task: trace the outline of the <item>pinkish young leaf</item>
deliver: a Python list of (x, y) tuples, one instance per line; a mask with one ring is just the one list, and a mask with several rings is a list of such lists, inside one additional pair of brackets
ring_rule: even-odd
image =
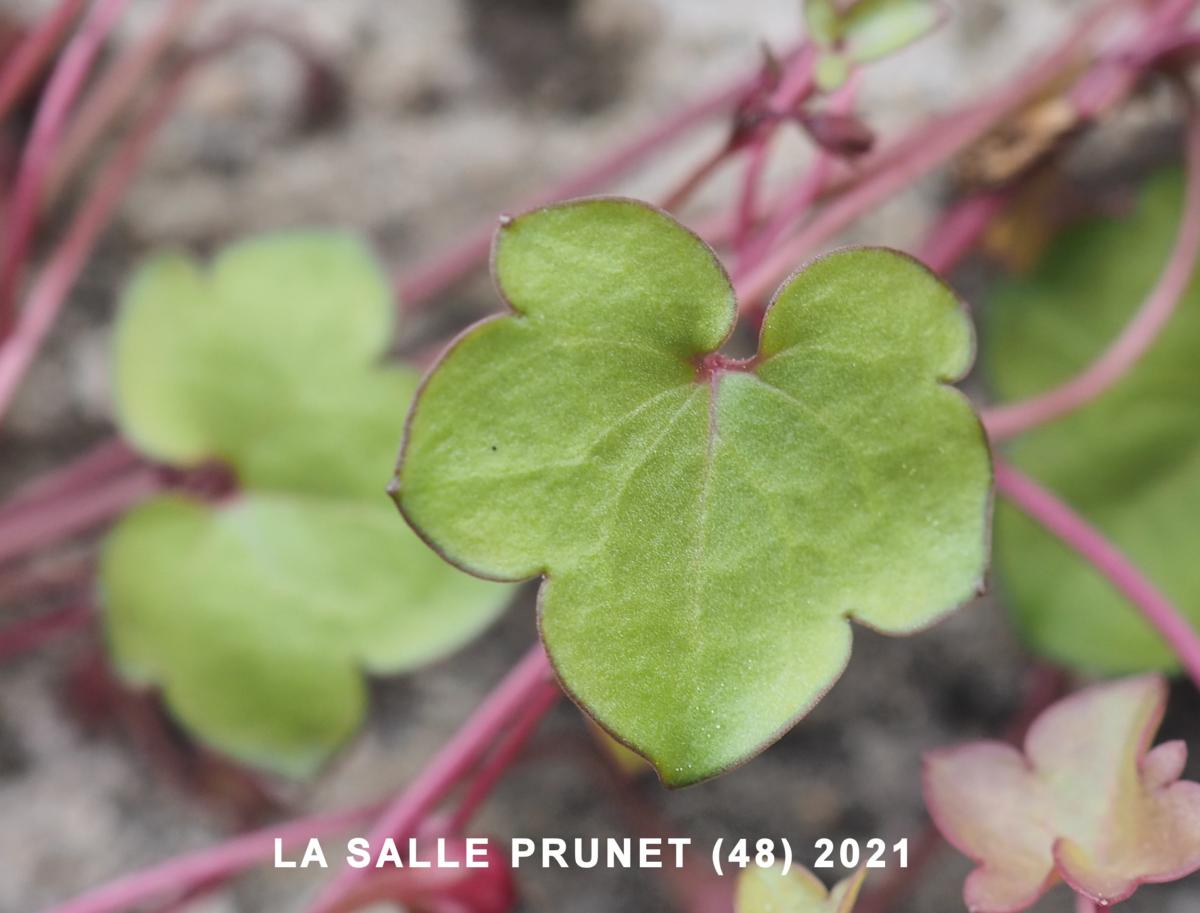
[(1027, 736), (1023, 752), (1000, 742), (979, 742), (933, 752), (926, 756), (924, 783), (926, 803), (940, 831), (952, 845), (980, 864), (965, 881), (964, 897), (972, 913), (1012, 913), (1028, 908), (1061, 877), (1077, 892), (1105, 906), (1126, 899), (1143, 883), (1174, 881), (1200, 868), (1200, 784), (1179, 780), (1188, 753), (1182, 741), (1149, 747), (1163, 717), (1167, 693), (1164, 679), (1146, 675), (1096, 686), (1059, 701), (1036, 720)]

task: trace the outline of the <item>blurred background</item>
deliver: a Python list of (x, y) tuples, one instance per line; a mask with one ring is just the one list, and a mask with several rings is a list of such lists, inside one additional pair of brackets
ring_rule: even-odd
[[(84, 272), (0, 432), (0, 496), (111, 434), (110, 325), (121, 284), (146, 251), (172, 245), (203, 256), (246, 233), (287, 226), (339, 226), (361, 231), (398, 275), (677, 110), (688, 101), (759, 64), (762, 44), (785, 48), (800, 34), (799, 0), (211, 0), (199, 4), (187, 32), (201, 37), (235, 17), (253, 14), (305, 37), (328, 67), (328, 83), (315, 86), (291, 54), (267, 42), (252, 43), (203, 68), (184, 95)], [(531, 586), (526, 586), (500, 621), (465, 651), (416, 674), (373, 683), (369, 724), (317, 780), (297, 785), (253, 776), (195, 746), (148, 696), (127, 693), (107, 674), (97, 630), (83, 626), (31, 652), (0, 658), (0, 912), (29, 913), (125, 872), (215, 841), (235, 829), (296, 813), (373, 799), (407, 782), (535, 637)], [(1028, 663), (999, 606), (986, 597), (929, 632), (901, 642), (858, 629), (851, 668), (817, 710), (761, 758), (716, 781), (670, 795), (652, 782), (615, 782), (576, 709), (560, 705), (480, 817), (478, 831), (498, 835), (620, 835), (669, 826), (708, 846), (718, 836), (785, 834), (802, 847), (823, 836), (920, 840), (926, 826), (919, 786), (919, 754), (934, 746), (1002, 733), (1026, 698)], [(863, 84), (861, 111), (881, 135), (1004, 81), (1062, 33), (1087, 0), (953, 0), (954, 16), (938, 34), (872, 68)], [(1176, 157), (1178, 129), (1169, 101), (1153, 93), (1136, 101), (1075, 149), (1064, 168), (1081, 192)], [(671, 902), (657, 873), (596, 870), (584, 873), (534, 869), (520, 873), (521, 910), (597, 913), (669, 910)], [(397, 345), (400, 354), (419, 353), (448, 331), (499, 306), (485, 272), (480, 270), (406, 316)], [(296, 910), (323, 873), (258, 869), (225, 888), (171, 909), (200, 913)], [(952, 189), (943, 172), (917, 184), (855, 227), (844, 240), (911, 246)], [(715, 121), (609, 189), (653, 200), (726, 137), (728, 122)], [(967, 861), (943, 847), (900, 909), (920, 913), (959, 910)], [(1200, 908), (1196, 878), (1174, 886), (1146, 888), (1121, 909), (1131, 913), (1190, 913)], [(811, 154), (801, 131), (784, 131), (767, 180), (770, 187), (801, 171)], [(118, 31), (110, 56), (154, 27), (162, 0), (138, 0)], [(1200, 701), (1179, 687), (1162, 738), (1197, 736)], [(16, 33), (51, 7), (41, 0), (0, 0), (0, 35)], [(726, 201), (739, 172), (727, 168), (689, 206), (697, 219)], [(973, 260), (955, 278), (968, 297), (986, 285), (991, 265)], [(10, 597), (1, 610), (16, 617), (43, 607)], [(1036, 909), (1067, 910), (1072, 901), (1058, 890)]]

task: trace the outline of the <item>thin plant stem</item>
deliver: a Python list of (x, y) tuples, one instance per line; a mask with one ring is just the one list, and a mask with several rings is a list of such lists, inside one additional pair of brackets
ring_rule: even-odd
[(373, 804), (355, 808), (300, 818), (285, 824), (268, 826), (206, 849), (183, 855), (159, 865), (127, 875), (49, 910), (44, 913), (121, 913), (155, 899), (182, 896), (193, 888), (220, 880), (271, 859), (277, 838), (285, 851), (307, 843), (310, 838), (357, 828), (380, 811), (380, 805)]
[(0, 421), (4, 417), (20, 382), (49, 331), (66, 296), (86, 261), (98, 237), (137, 171), (157, 131), (170, 113), (187, 82), (200, 65), (248, 39), (264, 37), (279, 41), (311, 64), (317, 56), (292, 32), (275, 24), (251, 21), (238, 24), (221, 37), (194, 52), (165, 83), (96, 180), (91, 193), (76, 215), (67, 233), (31, 291), (12, 337), (0, 344)]
[[(752, 241), (742, 255), (735, 276), (743, 274), (763, 259), (775, 243), (791, 226), (806, 215), (828, 187), (836, 162), (835, 157), (825, 149), (817, 149), (815, 161), (804, 176), (792, 190), (788, 192), (763, 229)], [(829, 100), (829, 110), (836, 114), (847, 114), (853, 109), (861, 79), (861, 71), (855, 70), (848, 81)]]
[(21, 654), (35, 650), (64, 634), (80, 630), (89, 624), (93, 616), (91, 605), (83, 604), (68, 607), (57, 611), (12, 623), (0, 629), (0, 661), (8, 660)]
[[(525, 209), (600, 189), (632, 169), (649, 156), (678, 139), (701, 123), (730, 109), (758, 84), (762, 74), (756, 71), (753, 75), (741, 77), (683, 108), (644, 134), (516, 208)], [(406, 272), (398, 281), (398, 293), (404, 307), (413, 308), (425, 303), (476, 267), (486, 262), (490, 250), (495, 228), (494, 218), (468, 234), (466, 239), (421, 265)]]
[(732, 151), (727, 143), (707, 156), (687, 173), (674, 190), (667, 194), (660, 205), (662, 209), (671, 212), (677, 211), (688, 202), (698, 189), (712, 177), (720, 166), (730, 158)]
[(1092, 899), (1081, 894), (1075, 894), (1075, 913), (1098, 913), (1097, 905)]
[(26, 508), (35, 502), (42, 505), (89, 490), (114, 475), (137, 465), (141, 458), (119, 437), (112, 437), (95, 446), (81, 456), (24, 484), (15, 491), (0, 509), (0, 524), (10, 511)]
[(548, 681), (530, 700), (518, 719), (485, 761), (467, 786), (465, 793), (449, 820), (448, 828), (451, 833), (461, 833), (465, 830), (482, 804), (490, 795), (497, 784), (521, 754), (530, 738), (549, 711), (561, 696), (561, 692), (557, 685)]
[(43, 196), (43, 207), (49, 206), (72, 174), (109, 125), (113, 123), (134, 96), (147, 82), (148, 77), (176, 38), (191, 20), (203, 0), (167, 0), (161, 17), (141, 42), (128, 51), (121, 54), (99, 79), (80, 104), (78, 112), (66, 130), (54, 159)]
[(1189, 91), (1183, 90), (1188, 114), (1186, 134), (1187, 185), (1181, 219), (1173, 249), (1155, 286), (1116, 340), (1083, 371), (1054, 389), (1017, 403), (995, 407), (984, 411), (982, 418), (992, 441), (1001, 441), (1066, 415), (1095, 400), (1126, 375), (1156, 342), (1189, 288), (1200, 250), (1200, 111)]
[(36, 502), (27, 508), (10, 511), (0, 520), (0, 566), (24, 556), (30, 552), (68, 537), (95, 529), (162, 488), (162, 482), (157, 471), (150, 468), (138, 468), (92, 491), (82, 492), (73, 497), (63, 499), (51, 509)]
[(758, 220), (758, 199), (764, 172), (767, 164), (771, 141), (782, 119), (792, 112), (810, 96), (814, 88), (813, 75), (814, 51), (807, 45), (791, 62), (784, 72), (779, 84), (767, 103), (766, 122), (760, 126), (748, 149), (741, 191), (737, 204), (737, 215), (733, 240), (735, 249), (742, 253), (749, 243), (754, 226)]
[[(433, 758), (418, 777), (391, 803), (372, 828), (368, 838), (369, 846), (378, 849), (389, 836), (401, 842), (414, 835), (423, 818), (474, 765), (482, 753), (521, 710), (542, 691), (552, 675), (549, 661), (541, 644), (536, 644), (504, 678), (453, 737)], [(311, 909), (323, 913), (335, 907), (343, 896), (362, 878), (365, 870), (343, 868), (319, 894)]]
[(1143, 616), (1161, 635), (1179, 659), (1188, 676), (1200, 688), (1200, 634), (1174, 604), (1114, 545), (1084, 519), (1053, 494), (997, 456), (994, 460), (996, 490), (1022, 511), (1086, 560), (1137, 608)]
[(7, 59), (0, 74), (0, 121), (9, 116), (13, 107), (19, 103), (43, 69), (68, 30), (75, 21), (87, 0), (60, 0), (41, 20), (20, 45)]
[(75, 216), (64, 237), (33, 285), (12, 335), (0, 344), (0, 422), (4, 417), (23, 377), (57, 317), (65, 298), (86, 262), (99, 236), (135, 175), (159, 127), (172, 109), (188, 71), (184, 69), (171, 81), (99, 175), (90, 194)]
[(19, 278), (28, 253), (38, 216), (46, 175), (71, 109), (103, 45), (132, 0), (97, 0), (79, 30), (66, 47), (47, 84), (18, 170), (4, 234), (0, 240), (0, 340), (4, 339), (14, 322), (12, 311)]
[(982, 191), (962, 198), (952, 205), (930, 231), (918, 250), (917, 257), (933, 271), (944, 275), (952, 271), (975, 247), (989, 226), (1004, 209), (1008, 201), (1008, 193), (1001, 191)]
[(823, 209), (809, 224), (778, 247), (737, 284), (741, 306), (747, 313), (761, 312), (763, 298), (820, 245), (832, 238), (859, 218), (975, 142), (1033, 98), (1049, 82), (1069, 67), (1106, 17), (1126, 2), (1113, 2), (1090, 13), (1050, 54), (1023, 72), (1015, 83), (976, 103), (926, 123), (875, 156), (861, 168), (855, 183)]
[[(551, 678), (551, 669), (541, 645), (536, 646), (515, 666), (406, 791), (394, 801), (301, 818), (285, 824), (263, 828), (200, 851), (184, 855), (148, 869), (119, 878), (49, 910), (44, 913), (117, 913), (156, 899), (183, 896), (196, 887), (219, 882), (272, 858), (276, 838), (286, 850), (304, 843), (313, 836), (354, 828), (380, 815), (369, 844), (377, 847), (386, 836), (410, 837), (422, 818), (470, 769), (503, 728)], [(358, 880), (344, 877), (329, 886), (324, 904), (335, 906), (339, 897)]]
[(41, 562), (38, 567), (23, 567), (0, 574), (0, 603), (13, 603), (17, 601), (43, 597), (49, 594), (66, 590), (75, 590), (81, 593), (90, 588), (93, 575), (93, 563), (90, 558), (75, 555), (55, 561), (50, 567)]

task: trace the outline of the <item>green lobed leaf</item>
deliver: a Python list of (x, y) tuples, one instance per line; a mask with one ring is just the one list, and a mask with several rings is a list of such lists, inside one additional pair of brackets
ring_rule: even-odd
[(908, 633), (931, 623), (977, 592), (986, 561), (991, 466), (979, 423), (961, 393), (943, 384), (962, 375), (972, 359), (972, 330), (952, 292), (916, 261), (883, 249), (847, 251), (818, 260), (784, 286), (765, 319), (758, 358), (743, 369), (697, 367), (728, 337), (736, 315), (732, 288), (710, 249), (667, 215), (631, 200), (591, 200), (556, 205), (504, 223), (493, 254), (497, 282), (516, 312), (476, 324), (441, 359), (414, 404), (395, 485), (397, 503), (424, 537), (461, 568), (502, 580), (543, 575), (539, 626), (563, 686), (603, 727), (653, 762), (665, 783), (682, 786), (717, 774), (768, 745), (809, 709), (840, 675), (850, 652), (849, 616), (888, 633)]
[[(1194, 282), (1170, 324), (1141, 362), (1107, 393), (1074, 414), (1022, 437), (1011, 449), (1012, 462), (1054, 490), (1129, 555), (1195, 623), (1200, 624), (1200, 564), (1194, 560), (1195, 517), (1200, 513), (1200, 387), (1196, 382), (1195, 359), (1200, 347), (1200, 283)], [(1115, 339), (1154, 283), (1170, 251), (1182, 204), (1182, 176), (1171, 172), (1152, 181), (1135, 214), (1121, 219), (1095, 219), (1061, 234), (1031, 276), (1006, 281), (989, 304), (987, 367), (999, 398), (1012, 402), (1050, 389), (1082, 370)], [(1018, 625), (1031, 645), (1051, 657), (1087, 670), (1112, 673), (1175, 668), (1178, 662), (1165, 642), (1106, 580), (1062, 544), (1010, 507), (997, 514), (996, 551), (998, 568)]]
[(397, 418), (408, 405), (417, 381), (412, 371), (375, 364), (390, 341), (393, 310), (385, 278), (363, 245), (337, 233), (302, 232), (267, 236), (230, 247), (206, 270), (178, 254), (153, 258), (133, 279), (120, 310), (115, 343), (118, 414), (123, 432), (152, 458), (187, 467), (217, 458), (234, 470), (243, 489), (236, 498), (215, 507), (177, 495), (157, 498), (123, 518), (104, 545), (100, 575), (108, 636), (117, 667), (133, 683), (162, 685), (169, 708), (196, 734), (239, 759), (292, 775), (308, 775), (356, 729), (365, 709), (363, 671), (394, 674), (438, 658), (472, 637), (499, 612), (508, 589), (467, 577), (446, 566), (397, 518), (382, 489), (395, 457)]
[(293, 494), (254, 494), (217, 509), (179, 496), (159, 497), (124, 518), (106, 544), (101, 575), (110, 643), (124, 677), (142, 685), (162, 684), (168, 705), (183, 723), (217, 747), (239, 759), (294, 776), (310, 775), (358, 726), (366, 705), (362, 672), (392, 674), (416, 668), (455, 649), (493, 619), (503, 597), (503, 589), (449, 569), (399, 521), (389, 503)]
[(852, 913), (866, 875), (866, 868), (861, 868), (829, 890), (811, 871), (801, 866), (794, 866), (785, 876), (779, 865), (766, 868), (752, 866), (739, 873), (735, 899), (735, 913)]
[(843, 16), (841, 27), (844, 51), (851, 61), (859, 63), (869, 62), (889, 55), (913, 43), (931, 32), (944, 20), (944, 10), (936, 0), (859, 0)]
[(279, 233), (235, 244), (221, 253), (207, 269), (180, 254), (161, 255), (147, 262), (133, 278), (121, 304), (115, 339), (115, 384), (118, 419), (124, 434), (148, 455), (174, 465), (192, 466), (214, 458), (230, 464), (247, 487), (377, 496), (381, 457), (395, 433), (383, 417), (404, 406), (414, 386), (412, 371), (373, 366), (391, 342), (393, 309), (386, 279), (367, 248), (351, 236), (315, 231)]
[(1047, 709), (1031, 726), (1022, 752), (1003, 742), (980, 742), (929, 753), (925, 766), (925, 798), (937, 826), (948, 841), (978, 864), (965, 883), (964, 896), (968, 909), (982, 913), (1015, 913), (1029, 907), (1061, 878), (1075, 890), (1105, 907), (1128, 898), (1140, 884), (1176, 880), (1200, 868), (1200, 784), (1180, 780), (1188, 754), (1183, 742), (1169, 742), (1150, 749), (1166, 705), (1166, 683), (1155, 675), (1099, 685), (1072, 695)]

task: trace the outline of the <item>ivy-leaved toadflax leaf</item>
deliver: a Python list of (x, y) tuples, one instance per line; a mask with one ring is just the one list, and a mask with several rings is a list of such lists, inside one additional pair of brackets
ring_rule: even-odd
[(108, 637), (118, 669), (132, 683), (161, 686), (172, 712), (198, 736), (236, 758), (287, 774), (308, 775), (356, 729), (365, 708), (363, 672), (396, 673), (438, 658), (466, 641), (498, 614), (508, 590), (446, 567), (397, 517), (382, 488), (395, 457), (397, 417), (406, 409), (417, 381), (411, 370), (377, 364), (392, 335), (393, 308), (386, 280), (363, 244), (339, 234), (300, 231), (255, 239), (226, 249), (207, 270), (179, 255), (154, 257), (133, 279), (120, 310), (116, 339), (117, 406), (122, 431), (150, 457), (184, 468), (217, 459), (234, 471), (242, 491), (217, 506), (178, 494), (156, 498), (123, 518), (104, 544), (100, 575)]
[(493, 251), (496, 280), (514, 312), (479, 323), (459, 338), (427, 378), (413, 405), (394, 491), (398, 503), (415, 528), (453, 563), (480, 575), (508, 580), (544, 575), (539, 604), (542, 638), (564, 687), (602, 726), (650, 760), (668, 785), (686, 785), (717, 774), (764, 748), (810, 708), (840, 675), (850, 653), (850, 617), (887, 633), (907, 633), (930, 624), (977, 592), (986, 562), (991, 466), (979, 422), (962, 395), (946, 383), (961, 376), (972, 360), (972, 329), (953, 293), (916, 261), (884, 249), (847, 251), (817, 261), (784, 285), (766, 316), (758, 356), (744, 365), (714, 356), (736, 320), (733, 292), (711, 249), (666, 214), (632, 200), (585, 200), (556, 205), (504, 222)]
[(1150, 748), (1166, 707), (1167, 684), (1154, 675), (1095, 686), (1065, 698), (1044, 712), (1031, 727), (1022, 751), (1002, 742), (980, 742), (933, 752), (925, 760), (925, 799), (939, 829), (949, 842), (979, 864), (964, 884), (966, 907), (979, 913), (1016, 913), (1031, 906), (1061, 878), (1076, 891), (1105, 906), (1125, 900), (1140, 884), (1176, 880), (1200, 868), (1200, 784), (1180, 780), (1188, 754), (1183, 742), (1169, 742)]
[[(1144, 357), (1113, 388), (1079, 411), (1024, 435), (1010, 447), (1012, 462), (1054, 490), (1122, 549), (1196, 624), (1200, 624), (1200, 562), (1195, 560), (1196, 517), (1200, 514), (1200, 392), (1195, 361), (1200, 350), (1200, 281), (1194, 281), (1165, 330)], [(1183, 200), (1182, 176), (1175, 172), (1157, 176), (1130, 217), (1093, 219), (1061, 234), (1032, 275), (1008, 281), (989, 304), (987, 370), (1000, 398), (1014, 402), (1050, 389), (1085, 369), (1116, 338), (1153, 285), (1171, 248)], [(1171, 648), (1111, 584), (1071, 550), (1015, 510), (1005, 506), (997, 514), (996, 557), (1001, 583), (1025, 638), (1042, 653), (1091, 672), (1116, 673), (1177, 668), (1178, 662)]]

